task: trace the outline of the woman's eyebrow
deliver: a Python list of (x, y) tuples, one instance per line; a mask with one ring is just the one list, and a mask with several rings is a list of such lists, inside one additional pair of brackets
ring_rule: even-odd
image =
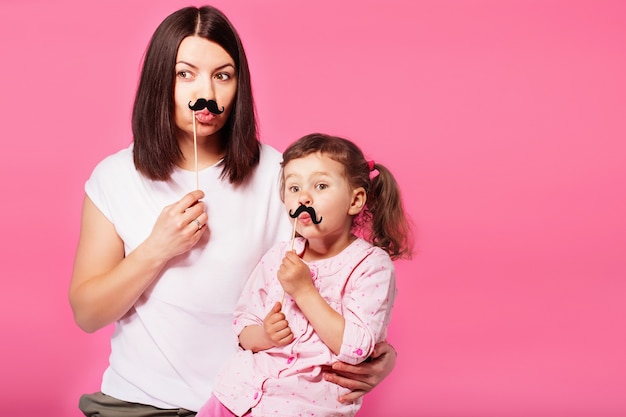
[(195, 69), (199, 68), (193, 64), (190, 63), (186, 61), (178, 61), (177, 60), (176, 65), (182, 64), (186, 65)]
[[(230, 63), (226, 63), (222, 65), (217, 67), (212, 70), (213, 71), (221, 70), (227, 67), (232, 67), (234, 70), (235, 68), (234, 64)], [(195, 65), (186, 61), (182, 60), (181, 61), (177, 61), (176, 64), (177, 65), (181, 64), (186, 65), (194, 69), (198, 69), (199, 68)]]
[(212, 71), (216, 71), (221, 70), (227, 67), (233, 67), (231, 68), (236, 69), (233, 63), (227, 63), (225, 64), (217, 67)]

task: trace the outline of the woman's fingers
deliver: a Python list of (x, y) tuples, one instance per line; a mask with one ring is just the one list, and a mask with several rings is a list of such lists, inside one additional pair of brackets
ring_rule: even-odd
[(189, 208), (193, 206), (198, 202), (204, 197), (204, 193), (200, 190), (196, 190), (187, 194), (176, 203), (174, 203), (174, 208), (179, 212), (186, 212)]

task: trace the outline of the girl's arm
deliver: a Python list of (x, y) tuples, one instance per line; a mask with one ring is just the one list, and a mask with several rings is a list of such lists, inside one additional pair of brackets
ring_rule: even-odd
[(239, 343), (242, 348), (246, 350), (250, 350), (255, 353), (261, 351), (271, 348), (273, 345), (262, 326), (258, 325), (249, 325), (244, 328), (239, 335)]
[[(272, 306), (270, 299), (275, 300), (282, 292), (282, 288), (277, 287), (275, 268), (268, 268), (267, 265), (275, 265), (281, 258), (283, 251), (279, 249), (280, 245), (276, 245), (263, 255), (262, 259), (257, 264), (245, 284), (234, 311), (235, 320), (234, 327), (235, 332), (238, 333), (239, 343), (242, 348), (256, 352), (269, 349), (275, 346), (282, 346), (292, 342), (293, 335), (285, 316), (282, 312), (282, 306), (280, 302), (275, 302)], [(267, 292), (273, 293), (271, 298)]]
[(335, 355), (339, 355), (343, 342), (343, 337), (345, 326), (345, 319), (328, 304), (313, 285), (312, 290), (300, 292), (292, 295), (296, 303), (322, 341), (328, 346)]
[[(369, 257), (369, 262), (363, 262), (353, 274), (358, 279), (352, 280), (352, 287), (343, 311), (349, 318), (353, 331), (359, 332), (360, 323), (370, 330), (376, 339), (380, 340), (385, 334), (396, 292), (395, 285), (395, 273), (393, 264), (387, 255), (381, 251), (376, 251), (375, 255)], [(334, 310), (322, 299), (325, 306), (320, 306), (317, 297), (321, 298), (310, 278), (310, 271), (296, 254), (289, 251), (278, 273), (278, 277), (286, 292), (290, 294), (307, 317), (322, 340), (337, 354), (341, 350), (346, 323), (346, 319)], [(343, 362), (336, 362), (332, 367), (333, 372), (325, 373), (325, 379), (351, 390), (351, 392), (338, 398), (342, 402), (352, 402), (369, 392), (390, 374), (394, 367), (397, 355), (392, 346), (385, 342), (380, 342), (371, 349), (370, 360), (354, 366)], [(355, 314), (357, 304), (363, 307), (363, 303), (368, 305), (367, 311), (377, 311), (366, 319)], [(293, 273), (292, 269), (304, 268), (304, 272)], [(364, 293), (368, 296), (364, 299), (355, 297)], [(362, 350), (367, 351), (365, 344)], [(325, 307), (333, 311), (328, 312)]]
[(276, 302), (264, 320), (263, 325), (251, 325), (244, 327), (239, 336), (239, 343), (242, 348), (256, 352), (268, 349), (275, 346), (283, 346), (292, 342), (294, 337), (292, 332), (284, 315), (281, 311), (282, 307), (281, 303)]
[[(397, 354), (393, 347), (386, 342), (380, 342), (373, 346), (367, 344), (369, 332), (374, 340), (384, 340), (396, 294), (395, 277), (395, 268), (388, 255), (381, 250), (374, 250), (354, 271), (343, 296), (344, 312), (346, 319), (346, 332), (344, 344), (343, 360), (349, 360), (352, 364), (337, 362), (333, 364), (332, 371), (325, 374), (325, 379), (351, 390), (351, 392), (338, 398), (342, 402), (353, 402), (370, 391), (391, 373), (395, 365)], [(361, 351), (369, 353), (369, 360), (357, 365), (355, 361)], [(361, 313), (367, 311), (366, 315)]]
[(185, 252), (195, 245), (206, 228), (198, 229), (195, 219), (205, 225), (207, 218), (202, 203), (197, 203), (204, 195), (200, 190), (188, 194), (179, 201), (165, 208), (159, 217), (149, 237), (126, 257), (124, 251), (124, 244), (112, 224), (87, 196), (84, 200), (80, 235), (69, 292), (69, 298), (76, 322), (83, 331), (93, 332), (123, 317), (155, 279), (168, 260), (177, 255)]
[(348, 394), (342, 395), (337, 399), (342, 403), (350, 403), (355, 401), (372, 390), (390, 374), (394, 368), (397, 356), (395, 349), (388, 342), (381, 342), (376, 345), (369, 361), (361, 363), (357, 365), (353, 365), (342, 362), (337, 362), (332, 365), (332, 372), (326, 372), (324, 375), (325, 380), (334, 383), (351, 390)]
[(310, 271), (308, 267), (295, 252), (291, 251), (286, 253), (277, 275), (286, 293), (291, 296), (320, 338), (331, 350), (335, 355), (339, 355), (343, 341), (345, 325), (345, 319), (326, 302), (315, 287), (311, 278)]

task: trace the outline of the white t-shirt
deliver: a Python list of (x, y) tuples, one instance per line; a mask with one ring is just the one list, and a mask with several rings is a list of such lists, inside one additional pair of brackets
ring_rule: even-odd
[[(160, 275), (126, 315), (116, 323), (111, 342), (110, 364), (104, 374), (101, 389), (105, 393), (122, 400), (151, 405), (162, 408), (184, 408), (197, 411), (210, 396), (215, 376), (220, 366), (237, 351), (237, 342), (232, 325), (234, 308), (249, 275), (265, 252), (280, 240), (290, 240), (291, 225), (279, 195), (280, 153), (269, 145), (262, 145), (260, 164), (246, 184), (236, 187), (219, 178), (222, 169), (214, 165), (199, 172), (199, 186), (205, 193), (204, 201), (208, 217), (208, 228), (199, 243), (188, 252), (170, 260)], [(195, 172), (176, 168), (169, 181), (152, 181), (139, 174), (134, 167), (131, 146), (99, 162), (85, 186), (86, 193), (96, 206), (114, 225), (125, 246), (125, 254), (130, 253), (147, 238), (163, 208), (177, 201), (195, 188)]]

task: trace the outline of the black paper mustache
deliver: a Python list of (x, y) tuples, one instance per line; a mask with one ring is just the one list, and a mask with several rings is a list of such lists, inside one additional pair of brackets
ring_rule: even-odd
[(203, 110), (204, 108), (208, 109), (210, 113), (216, 114), (220, 114), (224, 112), (224, 107), (220, 110), (217, 103), (213, 99), (207, 100), (203, 98), (198, 98), (192, 106), (191, 101), (188, 104), (188, 106), (191, 110), (196, 111)]
[(320, 217), (318, 220), (314, 209), (315, 208), (301, 204), (296, 210), (294, 214), (290, 209), (289, 214), (291, 218), (297, 218), (301, 213), (306, 212), (310, 215), (311, 219), (314, 224), (319, 224), (322, 220), (324, 218)]

